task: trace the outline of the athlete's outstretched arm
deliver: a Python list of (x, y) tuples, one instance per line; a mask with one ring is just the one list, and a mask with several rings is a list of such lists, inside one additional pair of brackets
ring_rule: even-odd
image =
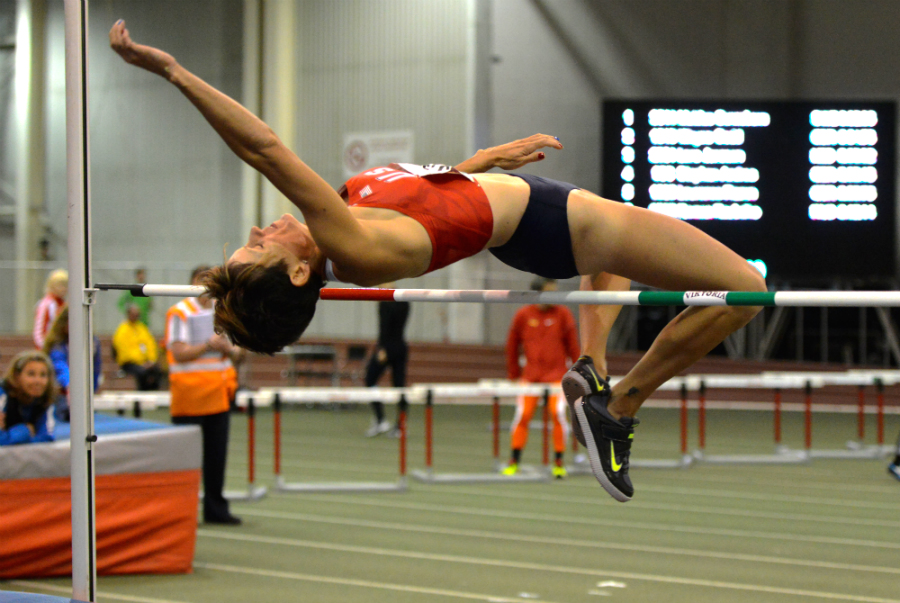
[(270, 127), (237, 102), (182, 67), (171, 55), (153, 47), (137, 44), (132, 41), (123, 20), (114, 24), (109, 34), (111, 47), (127, 62), (163, 77), (173, 84), (189, 99), (225, 142), (241, 159), (261, 173), (301, 211), (318, 246), (337, 263), (347, 262), (361, 254), (368, 247), (368, 231), (355, 219), (334, 189), (284, 145)]
[(539, 150), (548, 147), (561, 150), (563, 147), (557, 138), (548, 135), (536, 134), (527, 138), (518, 140), (491, 148), (480, 150), (472, 157), (456, 166), (458, 170), (469, 173), (484, 173), (495, 166), (505, 170), (514, 170), (527, 164), (544, 159), (544, 153)]

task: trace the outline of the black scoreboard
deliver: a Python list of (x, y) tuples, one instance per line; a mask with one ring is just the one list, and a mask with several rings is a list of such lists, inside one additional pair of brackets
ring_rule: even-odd
[(603, 102), (602, 196), (680, 218), (703, 230), (754, 263), (765, 274), (772, 277), (797, 280), (894, 277), (895, 273), (895, 102), (891, 102), (649, 101), (616, 100)]

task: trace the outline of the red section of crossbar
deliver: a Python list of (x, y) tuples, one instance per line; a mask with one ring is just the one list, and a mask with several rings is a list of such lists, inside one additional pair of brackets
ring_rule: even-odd
[(248, 402), (248, 483), (253, 484), (255, 481), (255, 406), (252, 398), (250, 398)]
[(493, 447), (493, 455), (495, 460), (499, 460), (500, 452), (500, 410), (499, 397), (493, 397), (492, 412), (492, 425)]
[(876, 381), (877, 393), (877, 445), (884, 445), (884, 387), (883, 383), (880, 379)]
[(863, 442), (865, 435), (865, 390), (864, 386), (859, 386), (858, 391), (858, 441)]
[(432, 392), (429, 391), (426, 398), (425, 415), (425, 464), (427, 469), (432, 469), (432, 444), (433, 408), (433, 403)]
[(352, 300), (375, 301), (390, 301), (394, 299), (394, 289), (371, 288), (324, 288), (320, 290), (319, 298), (323, 300)]
[(805, 447), (807, 450), (811, 449), (812, 443), (812, 388), (811, 383), (807, 382), (805, 389), (804, 414), (805, 440)]
[(681, 414), (680, 421), (681, 435), (681, 451), (683, 455), (686, 455), (688, 451), (688, 408), (687, 389), (686, 385), (682, 384), (681, 389)]
[(774, 440), (776, 445), (780, 444), (782, 440), (782, 434), (781, 417), (782, 405), (781, 390), (777, 387), (774, 391), (774, 413), (773, 417), (774, 435)]
[(705, 382), (701, 382), (699, 390), (698, 409), (698, 445), (700, 450), (704, 450), (705, 446), (706, 418), (706, 389)]
[(549, 437), (548, 430), (550, 406), (549, 402), (550, 398), (549, 392), (545, 390), (543, 397), (542, 432), (542, 462), (545, 467), (549, 464)]

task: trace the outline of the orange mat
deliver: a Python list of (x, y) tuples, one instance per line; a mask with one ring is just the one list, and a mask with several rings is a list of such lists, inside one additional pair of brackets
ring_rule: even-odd
[[(191, 573), (196, 538), (200, 473), (200, 469), (167, 472), (99, 475), (95, 479), (96, 502), (97, 570), (99, 575), (150, 573)], [(0, 480), (0, 579), (31, 577), (68, 576), (72, 571), (70, 478)]]

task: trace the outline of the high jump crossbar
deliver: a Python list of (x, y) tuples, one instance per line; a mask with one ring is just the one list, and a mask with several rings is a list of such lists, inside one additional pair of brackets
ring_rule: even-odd
[[(766, 292), (684, 291), (555, 291), (549, 292), (502, 290), (449, 290), (358, 288), (322, 288), (319, 299), (325, 300), (502, 303), (652, 306), (752, 306), (837, 307), (900, 307), (900, 291), (788, 291)], [(96, 290), (127, 290), (137, 296), (157, 296), (192, 297), (201, 295), (205, 290), (202, 286), (145, 284), (139, 285), (97, 284)]]

